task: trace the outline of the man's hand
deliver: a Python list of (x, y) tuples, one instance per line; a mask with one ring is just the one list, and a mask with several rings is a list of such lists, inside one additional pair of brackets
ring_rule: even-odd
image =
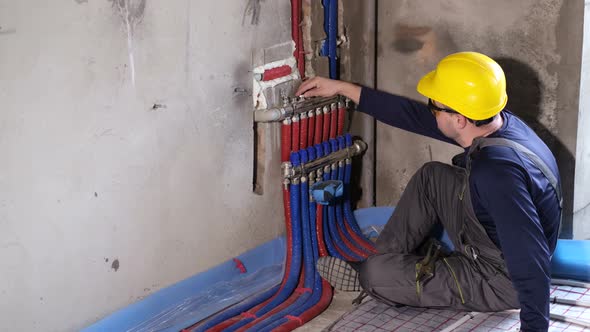
[(313, 97), (317, 96), (322, 97), (331, 97), (339, 94), (348, 97), (354, 102), (358, 104), (360, 97), (361, 87), (347, 82), (320, 77), (313, 77), (303, 82), (298, 89), (295, 96)]

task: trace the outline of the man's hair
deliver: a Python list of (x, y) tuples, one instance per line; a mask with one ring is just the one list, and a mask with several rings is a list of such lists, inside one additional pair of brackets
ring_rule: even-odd
[(466, 117), (467, 120), (472, 123), (477, 127), (483, 126), (490, 123), (494, 120), (497, 115), (495, 115), (487, 119), (481, 120), (474, 120)]

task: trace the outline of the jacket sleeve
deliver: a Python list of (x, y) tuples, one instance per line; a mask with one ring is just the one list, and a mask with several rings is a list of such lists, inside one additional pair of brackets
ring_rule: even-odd
[(527, 173), (521, 166), (506, 161), (486, 160), (486, 164), (473, 169), (474, 187), (483, 207), (487, 210), (496, 226), (499, 241), (513, 285), (517, 292), (521, 308), (520, 316), (521, 324), (521, 331), (547, 331), (549, 322), (550, 268), (550, 250), (534, 203), (528, 190)]
[(438, 129), (436, 119), (425, 104), (400, 96), (363, 87), (361, 93), (358, 109), (362, 112), (372, 116), (379, 121), (392, 126), (421, 135), (429, 137), (456, 145), (455, 141), (447, 137)]

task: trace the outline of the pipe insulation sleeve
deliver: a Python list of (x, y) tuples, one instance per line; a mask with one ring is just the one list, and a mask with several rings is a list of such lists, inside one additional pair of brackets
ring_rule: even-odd
[(300, 116), (296, 115), (292, 117), (292, 151), (297, 151), (299, 150), (300, 140)]
[[(298, 297), (296, 301), (289, 306), (267, 318), (263, 321), (251, 327), (247, 332), (266, 331), (265, 327), (273, 323), (303, 306), (304, 306), (312, 294), (316, 275), (311, 239), (311, 234), (309, 220), (309, 186), (306, 178), (302, 176), (300, 187), (301, 217), (302, 225), (303, 254), (304, 262), (303, 267), (305, 272), (303, 289), (308, 291), (304, 291)], [(303, 150), (301, 153), (301, 162), (307, 162), (307, 151)]]
[(323, 124), (322, 141), (324, 142), (328, 140), (329, 139), (330, 127), (330, 110), (328, 106), (324, 106), (323, 109)]
[(316, 112), (316, 119), (314, 137), (314, 144), (320, 144), (322, 140), (322, 135), (323, 121), (324, 117), (323, 112), (321, 108), (317, 108), (315, 114)]
[(300, 142), (299, 149), (301, 150), (306, 149), (308, 145), (307, 141), (308, 137), (308, 118), (306, 113), (301, 113), (300, 116)]
[(289, 156), (291, 151), (292, 131), (292, 125), (290, 119), (286, 119), (282, 122), (281, 129), (281, 162), (289, 161)]
[[(349, 228), (346, 228), (343, 213), (343, 201), (339, 200), (335, 206), (337, 228), (338, 232), (344, 243), (354, 254), (362, 259), (366, 259), (369, 254), (369, 250), (365, 251), (362, 245), (357, 242), (356, 241), (349, 232)], [(345, 168), (344, 162), (340, 162), (338, 169), (338, 180), (343, 182), (344, 178)]]
[(336, 107), (336, 104), (332, 104), (330, 107), (330, 116), (331, 114), (330, 121), (330, 133), (329, 138), (331, 139), (335, 139), (337, 134), (338, 118), (338, 111)]
[[(287, 246), (286, 249), (286, 262), (282, 281), (279, 287), (265, 299), (254, 305), (244, 312), (249, 315), (255, 315), (257, 311), (266, 306), (284, 288), (288, 280), (292, 257), (292, 243), (293, 241), (292, 236), (291, 213), (290, 193), (286, 185), (283, 189), (283, 200), (285, 217)], [(238, 312), (236, 316), (230, 319), (227, 319), (208, 331), (211, 332), (223, 331), (234, 324), (241, 321), (245, 316), (241, 315), (243, 312)], [(248, 307), (245, 304), (244, 307)]]
[(344, 126), (345, 122), (346, 110), (343, 104), (339, 102), (337, 121), (337, 134), (338, 136), (342, 136), (344, 132)]
[(308, 129), (307, 146), (310, 146), (314, 144), (315, 124), (315, 111), (312, 110), (308, 112)]

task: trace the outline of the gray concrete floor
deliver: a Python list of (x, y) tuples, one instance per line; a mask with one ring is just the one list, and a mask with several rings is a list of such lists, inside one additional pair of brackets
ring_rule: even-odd
[(329, 307), (321, 314), (306, 324), (293, 331), (302, 332), (315, 332), (323, 330), (332, 324), (348, 311), (352, 310), (353, 307), (352, 302), (359, 294), (359, 292), (341, 292), (336, 290), (332, 301)]

